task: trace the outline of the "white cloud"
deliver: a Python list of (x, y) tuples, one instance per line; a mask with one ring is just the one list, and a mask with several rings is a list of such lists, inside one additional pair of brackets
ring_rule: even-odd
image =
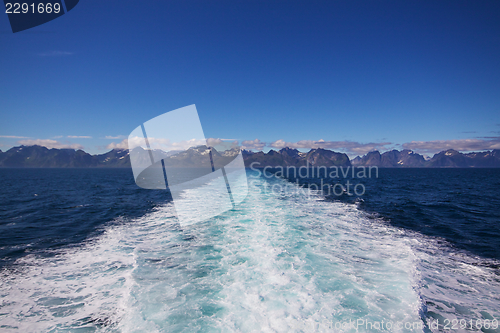
[(118, 139), (123, 139), (126, 137), (122, 135), (117, 135), (119, 136), (106, 136), (105, 139), (117, 140)]
[(89, 136), (77, 136), (69, 135), (66, 137), (71, 138), (86, 139), (90, 139), (93, 137)]
[(34, 140), (22, 140), (18, 141), (19, 144), (27, 146), (36, 145), (43, 146), (49, 148), (55, 148), (59, 149), (64, 148), (77, 149), (81, 149), (85, 148), (82, 145), (74, 143), (72, 144), (68, 144), (62, 143), (58, 141), (49, 139), (36, 139)]
[(12, 136), (4, 135), (0, 135), (0, 138), (4, 138), (17, 139), (27, 139), (30, 137), (18, 136)]
[(107, 145), (106, 148), (107, 149), (128, 149), (128, 141), (129, 140), (125, 139), (118, 143), (113, 142)]
[(221, 139), (211, 138), (209, 138), (205, 141), (207, 141), (208, 146), (213, 147), (214, 147), (218, 145), (222, 144), (223, 140)]
[[(172, 142), (168, 139), (148, 137), (148, 142), (151, 149), (160, 149), (165, 151), (180, 150), (185, 150), (195, 146), (206, 145), (208, 140), (196, 139), (187, 140), (179, 142)], [(111, 143), (106, 146), (107, 149), (133, 149), (137, 147), (141, 147), (145, 148), (145, 140), (141, 137), (129, 137), (129, 139), (125, 139), (118, 143)], [(223, 141), (219, 139), (209, 139), (209, 142), (216, 144)]]
[[(203, 139), (196, 139), (186, 140), (178, 142), (172, 142), (168, 139), (162, 138), (156, 138), (148, 137), (148, 142), (151, 149), (160, 149), (166, 151), (171, 151), (186, 150), (192, 147), (203, 145), (207, 145), (212, 147), (216, 147), (222, 145), (227, 146), (226, 139), (213, 138)], [(136, 147), (145, 147), (145, 142), (143, 138), (138, 136), (126, 139), (125, 139), (118, 143), (112, 142), (105, 147), (108, 149), (133, 149)], [(233, 141), (230, 146), (237, 146), (239, 142)]]
[(255, 139), (253, 140), (246, 140), (242, 141), (242, 147), (243, 149), (252, 150), (262, 150), (266, 145), (266, 143), (259, 140), (260, 139)]

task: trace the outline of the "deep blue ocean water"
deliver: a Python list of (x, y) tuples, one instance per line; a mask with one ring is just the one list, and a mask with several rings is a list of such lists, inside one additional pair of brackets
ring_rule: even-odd
[(101, 232), (104, 225), (142, 216), (156, 207), (172, 200), (168, 191), (154, 191), (141, 189), (135, 184), (131, 169), (0, 169), (0, 181), (2, 188), (0, 195), (0, 260), (1, 265), (34, 251), (41, 255), (48, 254), (43, 250), (77, 244), (94, 235)]
[[(417, 231), (424, 234), (445, 239), (452, 245), (479, 255), (500, 260), (500, 169), (428, 169), (424, 168), (402, 169), (394, 169), (380, 168), (377, 176), (374, 168), (370, 177), (357, 177), (359, 170), (355, 169), (354, 176), (351, 171), (344, 170), (346, 178), (339, 170), (339, 178), (325, 178), (324, 170), (320, 170), (321, 175), (314, 174), (315, 177), (301, 177), (297, 174), (282, 172), (290, 181), (303, 185), (342, 184), (346, 188), (346, 180), (350, 180), (352, 184), (350, 192), (354, 195), (336, 195), (332, 190), (324, 189), (326, 200), (355, 203), (363, 210), (384, 218), (392, 225)], [(360, 196), (354, 193), (353, 186), (358, 183), (363, 184), (366, 192)], [(312, 171), (308, 176), (313, 176)], [(358, 192), (363, 190), (359, 187)]]
[[(130, 169), (0, 169), (0, 264), (0, 331), (43, 332), (353, 332), (391, 331), (398, 332), (500, 332), (493, 324), (500, 316), (500, 169), (379, 169), (377, 178), (324, 178), (316, 176), (287, 180), (248, 169), (250, 192), (246, 200), (236, 208), (210, 220), (183, 228), (176, 222), (175, 209), (168, 191), (140, 189), (136, 186)], [(364, 184), (364, 195), (328, 194), (328, 188), (347, 181)], [(311, 184), (330, 184), (321, 191), (311, 190)]]

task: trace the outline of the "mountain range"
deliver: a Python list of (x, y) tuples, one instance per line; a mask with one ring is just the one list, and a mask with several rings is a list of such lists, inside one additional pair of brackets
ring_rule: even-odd
[[(361, 157), (357, 157), (351, 160), (345, 153), (340, 153), (321, 148), (313, 149), (306, 153), (293, 148), (284, 148), (278, 151), (272, 150), (266, 153), (243, 150), (243, 156), (247, 167), (261, 168), (267, 166), (277, 167), (282, 166), (325, 166), (329, 167), (338, 166), (346, 167), (351, 166), (374, 166), (390, 168), (413, 167), (449, 168), (488, 167), (500, 167), (500, 150), (469, 153), (464, 154), (452, 149), (435, 154), (432, 158), (427, 158), (409, 150), (398, 151), (394, 150), (381, 153), (377, 151), (372, 151)], [(27, 168), (31, 167), (50, 168), (58, 167), (62, 168), (71, 167), (75, 168), (98, 167), (130, 167), (129, 151), (125, 149), (114, 149), (104, 154), (92, 155), (82, 150), (48, 148), (34, 145), (14, 147), (5, 152), (0, 151), (0, 167)], [(187, 161), (194, 166), (198, 157), (206, 154), (206, 147), (200, 146), (165, 157), (169, 162), (174, 164)], [(229, 158), (238, 152), (229, 150), (220, 155)]]

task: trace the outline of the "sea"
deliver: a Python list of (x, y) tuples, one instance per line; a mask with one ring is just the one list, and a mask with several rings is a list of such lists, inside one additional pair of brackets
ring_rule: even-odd
[[(176, 216), (175, 205), (168, 190), (145, 190), (135, 185), (131, 169), (5, 169), (0, 170), (0, 332), (500, 332), (500, 169), (372, 169), (370, 174), (355, 172), (311, 172), (304, 175), (288, 174), (276, 169), (261, 170), (247, 169), (248, 194), (244, 201), (228, 211), (202, 222), (181, 226)], [(205, 192), (199, 199), (208, 200)], [(196, 188), (189, 194), (196, 196)]]

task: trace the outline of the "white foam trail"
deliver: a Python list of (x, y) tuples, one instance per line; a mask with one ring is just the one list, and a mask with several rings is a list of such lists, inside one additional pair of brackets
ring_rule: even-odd
[[(451, 326), (453, 320), (467, 322), (467, 330), (461, 328), (459, 324), (453, 331), (458, 332), (482, 331), (480, 326), (471, 328), (471, 321), (474, 327), (479, 321), (484, 325), (485, 320), (500, 320), (500, 278), (498, 270), (499, 262), (495, 260), (480, 258), (455, 249), (444, 241), (417, 235), (412, 241), (412, 248), (418, 259), (418, 268), (421, 278), (419, 285), (419, 292), (425, 303), (429, 322), (439, 320), (439, 328), (444, 331), (442, 326), (447, 323)], [(500, 329), (492, 329), (488, 332), (500, 332)]]
[[(134, 221), (118, 223), (107, 228), (104, 234), (78, 247), (61, 250), (52, 258), (29, 256), (18, 260), (14, 266), (1, 274), (0, 328), (5, 331), (39, 332), (43, 331), (60, 332), (81, 329), (117, 332), (190, 332), (195, 331), (234, 332), (354, 332), (353, 327), (335, 328), (350, 321), (408, 323), (422, 325), (423, 300), (433, 299), (436, 306), (451, 305), (440, 314), (456, 314), (457, 304), (463, 304), (476, 316), (486, 308), (493, 317), (499, 313), (490, 309), (498, 299), (499, 283), (487, 268), (472, 265), (458, 266), (453, 258), (431, 239), (394, 228), (376, 219), (371, 219), (351, 205), (321, 201), (319, 195), (308, 196), (298, 192), (296, 186), (280, 180), (268, 180), (272, 184), (281, 184), (282, 194), (258, 193), (269, 182), (261, 177), (250, 181), (250, 194), (240, 206), (209, 221), (181, 228), (173, 215), (175, 210), (169, 205)], [(420, 328), (408, 330), (393, 328), (393, 332), (424, 331)], [(360, 325), (357, 332), (374, 331)]]

